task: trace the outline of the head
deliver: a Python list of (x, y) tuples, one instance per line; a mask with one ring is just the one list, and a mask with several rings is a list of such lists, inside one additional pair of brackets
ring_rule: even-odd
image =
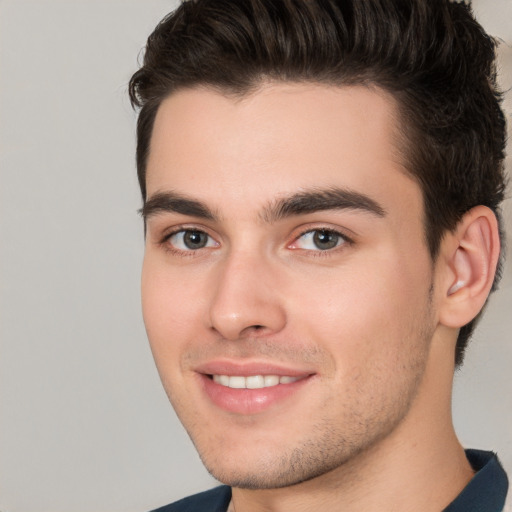
[[(426, 424), (419, 409), (431, 407), (439, 385), (427, 368), (434, 361), (453, 372), (454, 359), (458, 365), (484, 298), (462, 327), (448, 354), (442, 338), (437, 304), (442, 302), (443, 260), (454, 243), (465, 245), (453, 265), (463, 267), (462, 282), (472, 271), (471, 248), (483, 241), (492, 254), (489, 274), (495, 274), (498, 244), (489, 240), (503, 195), (504, 122), (494, 81), (494, 43), (477, 24), (466, 4), (437, 0), (390, 1), (290, 0), (200, 0), (185, 2), (159, 25), (149, 39), (143, 65), (130, 82), (131, 99), (139, 108), (137, 163), (148, 231), (143, 288), (146, 327), (165, 388), (209, 469), (223, 482), (248, 487), (287, 486), (329, 472), (378, 444), (416, 417), (420, 431)], [(242, 399), (238, 385), (257, 388)], [(284, 385), (271, 383), (280, 375)], [(231, 375), (228, 388), (221, 380)], [(290, 416), (304, 420), (290, 423)]]
[[(397, 142), (408, 171), (421, 187), (424, 205), (425, 236), (432, 260), (436, 258), (442, 237), (456, 226), (464, 214), (476, 205), (487, 205), (499, 217), (499, 204), (503, 200), (505, 187), (503, 165), (505, 142), (505, 122), (495, 81), (495, 43), (476, 22), (467, 3), (443, 0), (381, 1), (264, 1), (192, 0), (184, 3), (160, 23), (148, 40), (143, 66), (134, 75), (130, 83), (130, 93), (133, 104), (140, 108), (137, 135), (137, 168), (143, 202), (146, 198), (146, 171), (154, 119), (163, 100), (180, 89), (207, 86), (231, 95), (242, 96), (256, 89), (266, 81), (376, 86), (393, 95), (398, 105), (400, 133)], [(477, 317), (460, 330), (455, 356), (456, 364), (461, 364), (466, 346), (476, 323)], [(500, 274), (498, 264), (495, 287)]]

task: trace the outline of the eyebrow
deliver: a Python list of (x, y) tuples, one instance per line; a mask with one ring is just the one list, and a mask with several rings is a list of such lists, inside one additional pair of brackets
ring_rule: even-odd
[(373, 199), (364, 194), (347, 189), (335, 187), (324, 189), (305, 190), (284, 198), (276, 200), (263, 211), (262, 218), (269, 223), (275, 222), (284, 218), (288, 217), (329, 210), (357, 210), (372, 214), (378, 217), (384, 217), (386, 213), (385, 209)]
[[(374, 200), (367, 195), (347, 189), (335, 187), (324, 189), (304, 190), (283, 198), (277, 199), (264, 208), (260, 216), (267, 223), (273, 223), (288, 217), (308, 214), (320, 211), (333, 210), (358, 210), (383, 218), (386, 214), (385, 209)], [(145, 221), (151, 217), (163, 213), (176, 213), (213, 221), (218, 220), (218, 216), (204, 203), (173, 191), (157, 192), (148, 199), (139, 211)]]
[(143, 206), (139, 211), (146, 222), (149, 218), (162, 213), (176, 213), (188, 216), (196, 217), (207, 220), (216, 220), (217, 216), (203, 203), (194, 199), (182, 195), (172, 191), (160, 192), (153, 195), (150, 199), (145, 202)]

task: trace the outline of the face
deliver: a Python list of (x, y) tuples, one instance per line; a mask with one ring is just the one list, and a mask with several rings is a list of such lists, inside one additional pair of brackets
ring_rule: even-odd
[(146, 206), (147, 238), (142, 280), (144, 318), (153, 354), (167, 394), (211, 474), (234, 487), (271, 488), (286, 486), (335, 471), (387, 440), (408, 417), (422, 384), (434, 324), (431, 301), (432, 265), (425, 243), (421, 193), (417, 184), (406, 174), (394, 142), (396, 132), (393, 100), (382, 92), (360, 87), (334, 88), (322, 85), (272, 84), (242, 98), (227, 97), (209, 89), (189, 89), (174, 94), (163, 102), (156, 117), (148, 164)]

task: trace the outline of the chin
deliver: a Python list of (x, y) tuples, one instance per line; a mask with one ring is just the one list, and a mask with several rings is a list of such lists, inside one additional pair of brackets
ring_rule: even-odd
[(353, 457), (354, 453), (347, 453), (342, 450), (334, 450), (327, 456), (321, 446), (314, 446), (310, 443), (286, 452), (275, 450), (260, 451), (252, 454), (245, 453), (241, 454), (227, 453), (220, 454), (209, 452), (200, 454), (201, 459), (207, 470), (215, 479), (224, 484), (237, 488), (256, 490), (275, 489), (297, 485), (324, 475), (344, 465)]
[(235, 471), (231, 468), (227, 469), (226, 468), (210, 467), (206, 466), (207, 470), (215, 479), (224, 484), (236, 488), (255, 490), (264, 490), (275, 489), (293, 486), (322, 475), (324, 471), (312, 474), (310, 473), (306, 474), (302, 471), (298, 473), (292, 468), (288, 468), (287, 472), (280, 472), (273, 470), (268, 471), (264, 470), (260, 471), (256, 470), (249, 471), (247, 467), (244, 471)]

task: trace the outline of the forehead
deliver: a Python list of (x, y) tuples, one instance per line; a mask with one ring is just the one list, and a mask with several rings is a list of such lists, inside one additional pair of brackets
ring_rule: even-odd
[(411, 185), (411, 181), (403, 166), (397, 143), (397, 107), (392, 97), (380, 89), (357, 86), (334, 87), (325, 85), (280, 83), (267, 85), (243, 97), (228, 96), (207, 88), (184, 89), (173, 94), (162, 103), (156, 116), (148, 161), (146, 178), (148, 197), (161, 190), (172, 189), (210, 198), (222, 188), (223, 200), (267, 199), (273, 195), (286, 194), (300, 188), (339, 186), (371, 193), (397, 186), (389, 181), (390, 175)]

